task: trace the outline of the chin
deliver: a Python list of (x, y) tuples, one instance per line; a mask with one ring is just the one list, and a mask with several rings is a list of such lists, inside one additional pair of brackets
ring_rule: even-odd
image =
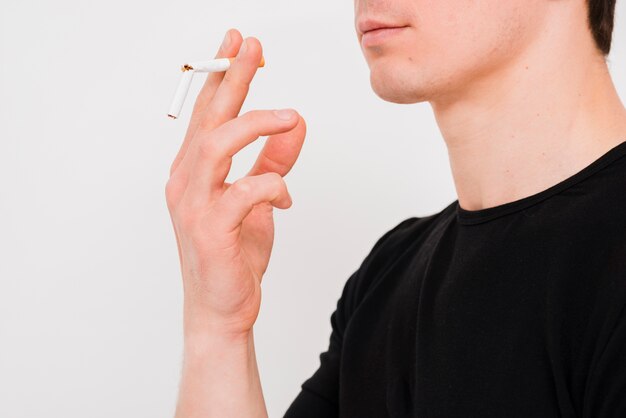
[(410, 104), (428, 101), (430, 96), (419, 86), (415, 84), (417, 80), (410, 80), (410, 82), (397, 70), (384, 71), (372, 69), (370, 73), (370, 82), (372, 89), (378, 97), (385, 101), (400, 104)]
[(372, 89), (378, 97), (385, 101), (398, 104), (412, 104), (426, 102), (446, 101), (461, 94), (471, 82), (477, 71), (472, 68), (481, 68), (479, 64), (472, 66), (467, 64), (457, 72), (450, 69), (459, 68), (454, 62), (449, 62), (444, 65), (433, 67), (422, 65), (417, 65), (410, 59), (406, 62), (389, 60), (389, 61), (379, 60), (370, 64), (370, 83)]

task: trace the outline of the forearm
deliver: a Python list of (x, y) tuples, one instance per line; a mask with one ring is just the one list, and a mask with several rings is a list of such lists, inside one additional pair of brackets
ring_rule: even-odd
[(268, 418), (262, 391), (255, 353), (253, 331), (247, 335), (235, 338), (216, 335), (185, 336), (185, 349), (182, 374), (176, 418), (202, 417), (207, 418)]

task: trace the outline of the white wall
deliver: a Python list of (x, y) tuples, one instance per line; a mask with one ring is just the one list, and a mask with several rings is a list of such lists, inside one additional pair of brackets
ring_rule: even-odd
[[(318, 364), (318, 354), (327, 347), (330, 330), (329, 318), (345, 281), (381, 234), (406, 217), (434, 213), (456, 198), (444, 146), (428, 104), (396, 105), (379, 100), (369, 86), (369, 73), (354, 32), (352, 1), (297, 2), (284, 0), (246, 1), (113, 1), (88, 2), (73, 0), (22, 2), (3, 0), (0, 6), (0, 220), (0, 417), (172, 417), (175, 404), (181, 357), (181, 286), (176, 245), (163, 195), (169, 167), (181, 143), (201, 76), (195, 79), (179, 121), (165, 117), (184, 61), (212, 58), (229, 26), (260, 39), (268, 66), (258, 71), (243, 111), (258, 108), (296, 107), (307, 120), (308, 134), (299, 161), (286, 179), (295, 204), (287, 211), (276, 210), (276, 242), (264, 283), (262, 307), (255, 329), (257, 356), (270, 417), (280, 417)], [(626, 98), (626, 4), (620, 0), (611, 65), (619, 91)], [(260, 139), (236, 156), (229, 182), (245, 174), (264, 142)], [(314, 64), (328, 58), (343, 63), (339, 69), (321, 69)]]

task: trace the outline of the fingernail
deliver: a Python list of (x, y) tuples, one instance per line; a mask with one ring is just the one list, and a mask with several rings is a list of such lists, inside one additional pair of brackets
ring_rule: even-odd
[(241, 46), (237, 55), (239, 57), (245, 54), (245, 53), (247, 49), (247, 42), (248, 41), (244, 40)]
[(279, 110), (274, 110), (274, 114), (280, 119), (285, 120), (290, 120), (295, 114), (294, 110), (288, 109), (281, 109)]
[(225, 49), (227, 48), (230, 42), (230, 35), (229, 31), (227, 31), (223, 40), (222, 44), (222, 48)]

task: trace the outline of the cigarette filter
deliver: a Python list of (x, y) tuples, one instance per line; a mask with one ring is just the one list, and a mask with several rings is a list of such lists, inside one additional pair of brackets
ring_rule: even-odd
[[(186, 63), (181, 67), (182, 75), (168, 113), (168, 117), (175, 119), (178, 118), (191, 84), (194, 72), (222, 72), (228, 70), (235, 59), (236, 58), (233, 57), (229, 58), (222, 58), (196, 62)], [(264, 67), (266, 63), (263, 56), (258, 67)]]

